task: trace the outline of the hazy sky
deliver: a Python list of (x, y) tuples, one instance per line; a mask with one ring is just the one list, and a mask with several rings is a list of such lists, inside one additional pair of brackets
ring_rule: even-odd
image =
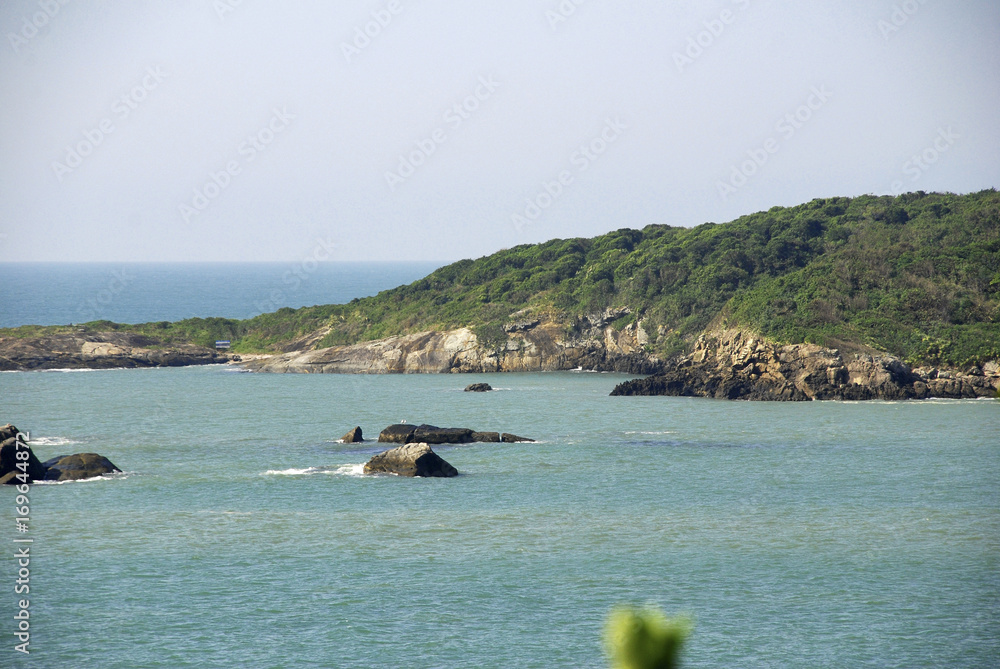
[(994, 0), (707, 1), (509, 0), (384, 0), (369, 2), (230, 0), (3, 0), (0, 7), (0, 261), (299, 260), (308, 256), (345, 260), (450, 260), (487, 254), (505, 247), (657, 223), (689, 226), (821, 197), (918, 190), (968, 192), (1000, 185), (1000, 4)]

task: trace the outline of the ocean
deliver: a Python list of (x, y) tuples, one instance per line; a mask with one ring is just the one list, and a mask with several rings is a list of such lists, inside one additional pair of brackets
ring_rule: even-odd
[[(14, 667), (191, 668), (198, 667), (607, 667), (599, 637), (607, 614), (616, 604), (651, 604), (695, 620), (684, 654), (685, 667), (997, 667), (1000, 645), (1000, 401), (758, 403), (663, 397), (608, 397), (623, 375), (586, 372), (391, 376), (249, 374), (224, 366), (159, 369), (0, 373), (0, 420), (29, 431), (40, 459), (73, 452), (101, 452), (125, 471), (108, 479), (32, 486), (29, 532), (15, 532), (15, 490), (4, 491), (5, 542), (0, 568), (0, 665)], [(382, 448), (376, 443), (340, 444), (338, 438), (357, 424), (371, 440), (384, 426), (402, 421), (518, 433), (537, 443), (439, 446), (435, 450), (462, 473), (452, 480), (361, 476), (361, 465)], [(30, 656), (15, 652), (17, 563), (14, 539), (30, 537)], [(198, 293), (164, 296), (199, 313)], [(488, 381), (495, 393), (463, 393), (464, 386)]]
[(15, 327), (23, 325), (63, 325), (100, 320), (128, 323), (181, 320), (194, 317), (248, 318), (282, 308), (345, 303), (354, 298), (369, 296), (422, 278), (444, 263), (434, 262), (316, 262), (309, 259), (296, 263), (0, 263), (0, 327)]

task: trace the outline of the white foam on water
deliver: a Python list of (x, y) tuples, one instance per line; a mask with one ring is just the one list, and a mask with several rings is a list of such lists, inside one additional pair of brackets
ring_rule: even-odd
[(37, 371), (44, 373), (75, 373), (92, 372), (99, 371), (101, 370), (86, 368), (82, 368), (78, 369), (74, 368), (60, 368), (56, 369), (32, 370)]
[(282, 470), (267, 470), (261, 475), (272, 475), (293, 476), (308, 475), (320, 472), (319, 468), (313, 467), (308, 468), (293, 468)]
[(267, 476), (309, 476), (318, 474), (327, 475), (336, 475), (358, 477), (363, 476), (364, 463), (352, 464), (342, 465), (335, 467), (323, 467), (291, 468), (283, 470), (269, 470), (261, 474)]
[(627, 431), (623, 434), (630, 435), (636, 434), (649, 435), (664, 435), (675, 434), (675, 431)]
[(364, 476), (364, 463), (358, 464), (350, 464), (341, 466), (329, 473), (340, 475), (355, 477), (360, 477)]
[(61, 485), (75, 483), (89, 483), (101, 481), (123, 480), (128, 478), (135, 472), (117, 472), (83, 479), (56, 481), (36, 481), (31, 485)]
[(62, 437), (39, 437), (30, 439), (27, 443), (31, 446), (60, 446), (80, 443), (79, 441)]

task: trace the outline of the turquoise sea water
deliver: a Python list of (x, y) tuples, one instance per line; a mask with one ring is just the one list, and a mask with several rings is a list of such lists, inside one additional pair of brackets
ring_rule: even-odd
[(424, 277), (442, 264), (433, 262), (318, 262), (310, 256), (297, 263), (0, 263), (0, 327), (15, 327), (23, 325), (63, 325), (104, 319), (122, 323), (136, 323), (204, 317), (248, 318), (282, 308), (344, 303), (354, 298), (368, 296)]
[[(13, 490), (4, 491), (0, 527), (7, 546), (0, 561), (0, 667), (604, 667), (599, 630), (614, 604), (653, 602), (669, 612), (688, 612), (697, 622), (685, 654), (687, 667), (997, 667), (1000, 653), (1000, 403), (993, 401), (750, 403), (678, 398), (609, 398), (621, 375), (576, 373), (452, 376), (255, 375), (215, 366), (201, 368), (0, 374), (1, 419), (31, 432), (40, 458), (89, 450), (105, 454), (128, 473), (109, 480), (34, 486), (31, 491), (31, 656), (14, 653)], [(536, 444), (483, 444), (435, 448), (463, 474), (447, 480), (358, 476), (359, 468), (380, 447), (335, 443), (349, 428), (360, 424), (368, 437), (398, 420), (507, 431), (539, 439)], [(484, 394), (460, 392), (467, 383), (483, 380), (501, 390)]]

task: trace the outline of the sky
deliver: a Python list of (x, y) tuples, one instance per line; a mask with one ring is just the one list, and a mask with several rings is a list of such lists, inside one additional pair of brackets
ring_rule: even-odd
[(381, 0), (360, 2), (233, 0), (2, 0), (0, 15), (0, 261), (295, 261), (308, 257), (343, 261), (408, 260), (449, 261), (480, 256), (517, 245), (657, 224), (691, 226), (824, 197), (923, 191), (973, 192), (1000, 185), (1000, 8), (996, 0), (687, 1), (527, 0)]

